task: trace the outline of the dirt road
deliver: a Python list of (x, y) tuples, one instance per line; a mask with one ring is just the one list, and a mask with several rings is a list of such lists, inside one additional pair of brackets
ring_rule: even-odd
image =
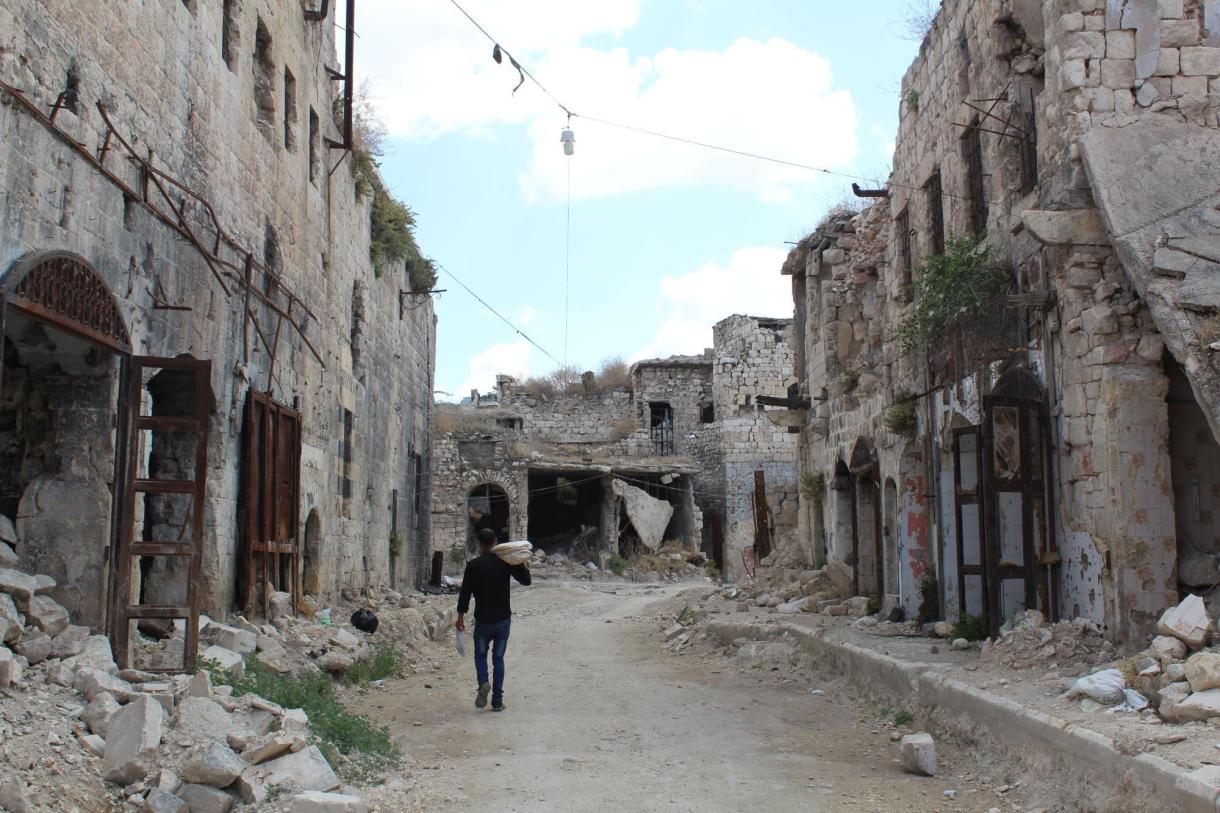
[[(514, 624), (508, 652), (507, 711), (497, 714), (473, 708), (474, 677), (471, 662), (453, 655), (441, 672), (398, 680), (360, 698), (360, 711), (391, 727), (409, 758), (405, 776), (413, 806), (421, 810), (541, 811), (949, 811), (1028, 810), (1015, 793), (997, 793), (998, 778), (977, 779), (974, 768), (947, 748), (941, 748), (942, 775), (934, 779), (911, 777), (894, 761), (898, 748), (883, 724), (887, 711), (849, 702), (832, 689), (824, 695), (811, 694), (818, 681), (811, 676), (739, 667), (720, 657), (682, 657), (663, 651), (655, 614), (662, 599), (672, 600), (679, 588), (557, 586), (545, 584), (514, 591)], [(957, 791), (954, 801), (942, 795), (947, 788)]]

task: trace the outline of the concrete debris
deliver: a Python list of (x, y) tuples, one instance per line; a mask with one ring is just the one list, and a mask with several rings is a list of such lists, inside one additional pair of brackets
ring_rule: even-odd
[(236, 801), (234, 797), (223, 790), (208, 785), (196, 784), (187, 784), (182, 787), (178, 794), (188, 806), (190, 813), (228, 813), (233, 807)]
[(263, 764), (263, 783), (268, 786), (287, 786), (305, 790), (328, 791), (336, 789), (341, 785), (339, 779), (317, 746), (309, 746), (303, 750), (285, 755)]
[(224, 788), (233, 783), (247, 767), (245, 762), (226, 746), (218, 742), (213, 742), (189, 754), (183, 766), (182, 776), (189, 782)]
[(1000, 635), (981, 656), (981, 660), (1019, 670), (1045, 667), (1052, 663), (1062, 666), (1073, 665), (1084, 667), (1100, 665), (1113, 659), (1113, 644), (1106, 639), (1099, 628), (1084, 619), (1045, 624), (1039, 612), (1034, 619), (1023, 613), (1002, 628)]
[(645, 491), (615, 477), (611, 484), (613, 493), (623, 501), (627, 515), (643, 546), (652, 552), (660, 547), (674, 510), (674, 506), (667, 501), (652, 497)]
[(931, 735), (925, 732), (921, 732), (903, 736), (900, 742), (901, 760), (904, 768), (911, 773), (923, 776), (935, 776), (937, 772), (937, 766), (934, 741)]
[(350, 795), (312, 791), (294, 795), (289, 813), (365, 813), (367, 808), (363, 801), (358, 797)]
[(101, 768), (102, 775), (110, 782), (126, 785), (144, 778), (152, 768), (162, 736), (163, 712), (161, 705), (150, 697), (141, 696), (116, 713), (109, 721), (104, 758)]
[(1193, 650), (1198, 650), (1207, 645), (1211, 639), (1214, 628), (1212, 620), (1208, 615), (1202, 598), (1196, 595), (1188, 595), (1177, 606), (1167, 609), (1162, 615), (1157, 624), (1157, 630), (1161, 635), (1176, 637)]

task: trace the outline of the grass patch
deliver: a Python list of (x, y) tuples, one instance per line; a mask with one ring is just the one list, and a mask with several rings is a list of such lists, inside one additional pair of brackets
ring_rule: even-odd
[(987, 639), (990, 631), (987, 615), (973, 615), (963, 611), (958, 622), (953, 625), (952, 638), (963, 638), (969, 641), (977, 641)]
[(933, 576), (925, 576), (919, 587), (921, 598), (916, 621), (917, 625), (922, 626), (923, 624), (936, 622), (940, 617), (940, 601), (938, 580)]
[(914, 715), (909, 711), (903, 710), (895, 713), (893, 719), (894, 725), (900, 727), (910, 725), (914, 720)]
[(216, 684), (232, 686), (234, 698), (251, 693), (287, 708), (302, 708), (307, 714), (319, 748), (344, 780), (350, 782), (370, 782), (397, 764), (400, 756), (387, 728), (377, 725), (365, 717), (350, 712), (339, 699), (334, 681), (325, 673), (317, 672), (300, 676), (277, 674), (266, 668), (251, 655), (245, 661), (245, 675), (236, 680), (230, 671), (219, 669), (215, 663), (203, 663)]
[(401, 654), (392, 646), (383, 644), (375, 649), (372, 653), (359, 659), (346, 672), (343, 677), (343, 682), (348, 685), (365, 686), (372, 681), (401, 676), (406, 663)]
[(626, 564), (625, 560), (618, 554), (613, 554), (608, 561), (608, 567), (615, 575), (620, 577), (623, 576), (625, 570)]
[(714, 561), (708, 561), (705, 565), (705, 572), (708, 578), (715, 582), (720, 582), (722, 575)]

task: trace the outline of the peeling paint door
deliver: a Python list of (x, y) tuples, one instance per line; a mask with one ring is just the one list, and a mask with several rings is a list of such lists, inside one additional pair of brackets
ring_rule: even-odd
[(987, 615), (988, 600), (985, 547), (983, 540), (982, 504), (979, 498), (980, 487), (981, 449), (978, 426), (954, 429), (952, 443), (958, 573), (958, 601), (961, 611), (976, 616)]
[[(209, 419), (211, 362), (187, 358), (134, 357), (126, 361), (122, 382), (119, 423), (120, 517), (115, 559), (117, 578), (113, 595), (111, 634), (115, 655), (121, 666), (149, 671), (193, 670), (197, 651), (198, 620)], [(133, 627), (143, 623), (165, 624), (182, 623), (183, 647), (180, 663), (158, 660), (147, 663), (133, 661)], [(175, 396), (156, 403), (155, 391), (169, 391)]]
[(1015, 614), (1026, 609), (1037, 609), (1053, 620), (1056, 613), (1055, 568), (1058, 562), (1052, 525), (1047, 515), (1049, 439), (1044, 403), (1039, 399), (992, 395), (984, 399), (983, 470), (986, 580), (988, 587), (989, 618), (993, 631)]

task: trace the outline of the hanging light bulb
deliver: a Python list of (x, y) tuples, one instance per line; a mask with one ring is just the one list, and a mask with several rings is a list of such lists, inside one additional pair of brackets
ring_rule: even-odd
[(561, 141), (563, 145), (563, 151), (566, 156), (572, 156), (574, 153), (575, 138), (574, 133), (570, 128), (565, 128), (561, 134)]

